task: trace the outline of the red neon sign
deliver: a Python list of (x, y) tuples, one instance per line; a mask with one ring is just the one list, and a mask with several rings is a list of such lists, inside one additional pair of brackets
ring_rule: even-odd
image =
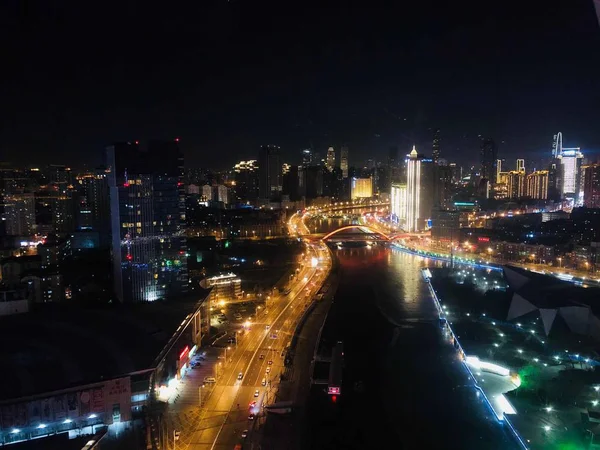
[(179, 359), (182, 360), (189, 352), (189, 346), (186, 346), (180, 354), (180, 355)]
[(479, 237), (478, 240), (480, 242), (489, 242), (490, 240), (490, 238), (488, 237)]
[(328, 394), (331, 395), (339, 395), (340, 393), (340, 387), (337, 387), (332, 386), (328, 387)]

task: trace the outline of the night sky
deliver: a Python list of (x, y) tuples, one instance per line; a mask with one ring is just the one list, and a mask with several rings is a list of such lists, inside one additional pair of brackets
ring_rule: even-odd
[(500, 144), (500, 156), (511, 160), (519, 154), (531, 159), (550, 152), (552, 135), (562, 130), (565, 146), (581, 146), (584, 151), (600, 151), (600, 31), (592, 0), (547, 1), (529, 0), (512, 1), (396, 2), (315, 2), (230, 0), (165, 3), (157, 7), (138, 8), (127, 2), (60, 2), (6, 0), (0, 7), (1, 66), (0, 75), (0, 160), (27, 163), (100, 164), (103, 147), (112, 141), (180, 137), (188, 166), (228, 168), (241, 159), (256, 158), (260, 144), (279, 144), (288, 162), (298, 163), (300, 150), (311, 146), (323, 154), (328, 146), (349, 143), (351, 165), (362, 165), (367, 158), (386, 159), (389, 145), (397, 145), (408, 152), (413, 142), (425, 154), (431, 153), (431, 128), (442, 129), (442, 157), (464, 163), (477, 161), (477, 134), (494, 137)]

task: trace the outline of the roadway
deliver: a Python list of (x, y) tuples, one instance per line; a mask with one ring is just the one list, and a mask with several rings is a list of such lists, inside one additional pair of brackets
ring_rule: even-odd
[[(217, 382), (201, 389), (202, 379), (189, 377), (188, 383), (192, 384), (181, 390), (188, 399), (179, 402), (183, 405), (199, 401), (199, 389), (203, 391), (202, 407), (193, 419), (179, 425), (180, 439), (176, 442), (169, 439), (168, 448), (186, 449), (233, 449), (238, 442), (257, 446), (260, 439), (260, 430), (264, 420), (264, 405), (272, 403), (279, 384), (280, 375), (285, 372), (283, 353), (291, 338), (297, 322), (312, 298), (320, 288), (328, 273), (331, 264), (328, 251), (323, 243), (306, 243), (307, 249), (303, 257), (304, 263), (303, 267), (289, 286), (290, 294), (276, 296), (250, 326), (248, 330), (238, 339), (237, 346), (228, 351), (227, 358), (217, 363), (214, 368)], [(301, 226), (302, 220), (298, 216), (290, 220), (290, 225)], [(241, 433), (248, 429), (248, 436), (244, 439)], [(251, 413), (256, 414), (253, 420), (248, 419)], [(250, 404), (255, 401), (256, 405), (251, 409)], [(319, 262), (313, 265), (314, 257)], [(237, 378), (241, 372), (242, 380)], [(261, 385), (264, 378), (266, 386)]]

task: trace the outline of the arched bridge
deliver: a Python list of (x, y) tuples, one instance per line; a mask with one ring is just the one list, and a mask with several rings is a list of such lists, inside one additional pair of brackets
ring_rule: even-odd
[[(373, 240), (384, 240), (389, 241), (393, 238), (371, 227), (363, 225), (349, 225), (338, 228), (322, 237), (322, 240)], [(357, 230), (362, 231), (359, 233), (345, 233), (350, 230)]]

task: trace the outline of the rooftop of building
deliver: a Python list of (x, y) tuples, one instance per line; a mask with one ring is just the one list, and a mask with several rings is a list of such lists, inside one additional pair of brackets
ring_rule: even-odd
[(197, 301), (156, 302), (126, 305), (110, 305), (99, 307), (78, 307), (62, 304), (47, 304), (29, 313), (0, 318), (0, 371), (3, 381), (0, 385), (0, 401), (15, 399), (99, 381), (151, 368), (155, 359), (187, 316), (197, 308)]

